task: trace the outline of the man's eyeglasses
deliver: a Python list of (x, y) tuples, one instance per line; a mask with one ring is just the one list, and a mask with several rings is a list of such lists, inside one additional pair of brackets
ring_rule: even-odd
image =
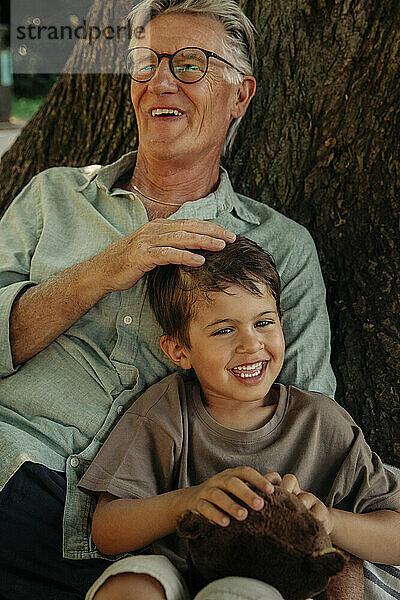
[(207, 73), (210, 58), (216, 59), (224, 63), (238, 71), (235, 66), (223, 58), (212, 52), (196, 47), (188, 47), (177, 50), (174, 54), (158, 53), (151, 48), (143, 47), (135, 47), (128, 51), (126, 58), (126, 69), (130, 76), (134, 81), (143, 83), (151, 80), (155, 74), (162, 58), (168, 58), (171, 72), (181, 83), (191, 84), (199, 82)]

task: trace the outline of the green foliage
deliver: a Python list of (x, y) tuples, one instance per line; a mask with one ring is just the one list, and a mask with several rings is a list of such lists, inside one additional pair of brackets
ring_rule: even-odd
[(41, 105), (43, 101), (43, 97), (31, 98), (21, 98), (13, 97), (12, 104), (12, 117), (20, 121), (26, 121), (31, 119), (36, 113)]

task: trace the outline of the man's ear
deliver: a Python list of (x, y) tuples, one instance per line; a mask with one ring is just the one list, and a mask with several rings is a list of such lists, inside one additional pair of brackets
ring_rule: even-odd
[(160, 337), (159, 343), (160, 347), (167, 357), (178, 366), (186, 370), (190, 369), (192, 365), (189, 358), (187, 350), (183, 344), (177, 340), (165, 334)]
[(240, 84), (237, 92), (236, 101), (234, 107), (232, 111), (232, 117), (236, 119), (242, 117), (245, 113), (249, 104), (255, 93), (256, 89), (256, 81), (254, 77), (250, 76), (244, 76), (243, 80)]

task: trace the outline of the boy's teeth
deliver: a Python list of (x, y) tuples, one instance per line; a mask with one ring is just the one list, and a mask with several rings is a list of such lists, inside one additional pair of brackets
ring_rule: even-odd
[(242, 371), (252, 371), (255, 369), (259, 369), (261, 368), (263, 363), (261, 362), (257, 362), (259, 363), (255, 363), (247, 365), (241, 365), (236, 367), (235, 366), (233, 370)]
[(245, 373), (243, 372), (238, 375), (242, 378), (250, 378), (259, 376), (261, 373), (261, 369), (252, 373)]
[(235, 367), (231, 370), (234, 374), (240, 376), (241, 378), (245, 378), (256, 377), (260, 375), (262, 370), (263, 362), (257, 362), (259, 363), (254, 363), (250, 365), (243, 365)]
[(152, 116), (157, 116), (165, 114), (168, 114), (178, 116), (182, 115), (182, 113), (176, 109), (160, 108), (158, 109), (156, 109), (152, 110)]

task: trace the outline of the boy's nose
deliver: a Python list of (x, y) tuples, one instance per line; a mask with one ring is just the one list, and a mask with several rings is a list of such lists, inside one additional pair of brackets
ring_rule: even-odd
[(252, 354), (257, 352), (265, 346), (256, 331), (250, 333), (242, 334), (238, 342), (236, 351), (240, 353)]

